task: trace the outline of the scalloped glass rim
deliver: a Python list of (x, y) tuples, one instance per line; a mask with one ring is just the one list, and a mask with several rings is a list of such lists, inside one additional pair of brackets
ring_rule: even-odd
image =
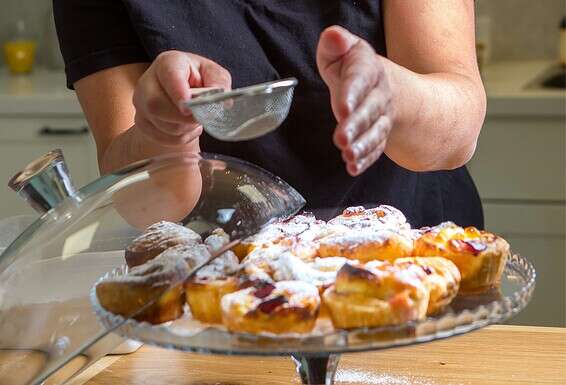
[[(158, 325), (128, 320), (114, 332), (121, 336), (164, 348), (199, 353), (237, 355), (287, 355), (296, 353), (308, 356), (325, 356), (329, 354), (338, 353), (367, 351), (427, 342), (466, 333), (510, 318), (526, 307), (534, 291), (536, 275), (533, 265), (525, 258), (519, 255), (513, 255), (508, 259), (502, 278), (502, 285), (509, 283), (517, 285), (517, 289), (499, 299), (457, 312), (449, 312), (438, 317), (430, 317), (423, 321), (393, 327), (363, 328), (346, 331), (338, 330), (325, 334), (300, 338), (286, 337), (271, 337), (227, 332), (213, 326), (191, 335), (181, 335), (171, 332), (167, 324)], [(108, 312), (100, 306), (93, 286), (90, 296), (93, 307), (100, 322), (107, 328), (124, 321), (123, 317)], [(125, 274), (123, 266), (101, 277), (99, 281), (111, 276)]]

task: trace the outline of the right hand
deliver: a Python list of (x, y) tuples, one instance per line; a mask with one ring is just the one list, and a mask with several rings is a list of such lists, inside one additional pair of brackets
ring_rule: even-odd
[(180, 146), (191, 142), (202, 133), (202, 127), (195, 121), (190, 112), (181, 107), (183, 102), (191, 98), (191, 88), (214, 87), (226, 89), (231, 89), (231, 75), (225, 68), (210, 60), (194, 54), (177, 51), (165, 51), (158, 56), (140, 78), (134, 91), (133, 102), (136, 109), (135, 120), (135, 126), (143, 135), (162, 145), (169, 146)]

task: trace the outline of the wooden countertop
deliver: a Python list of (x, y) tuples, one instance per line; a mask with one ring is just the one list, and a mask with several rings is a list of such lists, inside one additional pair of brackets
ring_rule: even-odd
[[(344, 354), (341, 358), (335, 384), (384, 385), (445, 385), (560, 384), (566, 384), (566, 328), (553, 328), (510, 326), (493, 326), (462, 336), (420, 345), (367, 353)], [(71, 385), (230, 385), (259, 384), (279, 385), (300, 384), (290, 358), (238, 357), (201, 355), (169, 351), (144, 345), (138, 352), (129, 355), (105, 357), (73, 381)]]

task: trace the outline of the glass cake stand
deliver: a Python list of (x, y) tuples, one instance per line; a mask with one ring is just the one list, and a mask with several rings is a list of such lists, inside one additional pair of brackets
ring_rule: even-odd
[[(394, 327), (364, 328), (346, 331), (318, 325), (313, 333), (303, 336), (292, 336), (256, 335), (232, 333), (220, 327), (199, 324), (190, 320), (190, 316), (163, 325), (153, 325), (131, 319), (126, 320), (120, 316), (110, 313), (100, 306), (93, 287), (90, 298), (99, 320), (105, 328), (112, 329), (120, 325), (114, 332), (123, 337), (140, 341), (152, 345), (175, 350), (208, 354), (274, 356), (291, 356), (296, 365), (298, 374), (304, 384), (333, 384), (340, 353), (360, 352), (428, 342), (466, 333), (494, 323), (500, 323), (515, 315), (527, 305), (534, 290), (536, 273), (531, 263), (524, 257), (515, 254), (508, 259), (503, 273), (500, 287), (479, 295), (458, 296), (443, 313), (420, 322), (416, 322)], [(103, 276), (99, 280), (122, 275), (127, 271), (127, 267), (120, 267)], [(329, 320), (318, 322), (329, 324)]]
[[(305, 204), (303, 197), (285, 181), (254, 165), (234, 158), (213, 154), (173, 154), (141, 161), (98, 179), (80, 189), (75, 189), (60, 151), (55, 150), (36, 160), (11, 179), (9, 185), (41, 214), (0, 256), (0, 384), (20, 385), (63, 384), (123, 343), (125, 337), (168, 348), (205, 353), (263, 355), (293, 355), (305, 383), (332, 383), (339, 353), (379, 349), (428, 341), (470, 331), (494, 322), (500, 322), (521, 310), (527, 303), (534, 287), (535, 271), (523, 257), (513, 256), (507, 263), (500, 290), (480, 296), (460, 298), (441, 316), (401, 327), (371, 330), (325, 331), (304, 338), (240, 335), (210, 327), (186, 328), (186, 319), (158, 326), (121, 319), (101, 309), (92, 295), (93, 286), (106, 274), (124, 274), (124, 250), (147, 226), (161, 220), (179, 222), (202, 234), (220, 226), (233, 238), (242, 236), (274, 219), (296, 214)], [(116, 334), (108, 332), (119, 324)]]

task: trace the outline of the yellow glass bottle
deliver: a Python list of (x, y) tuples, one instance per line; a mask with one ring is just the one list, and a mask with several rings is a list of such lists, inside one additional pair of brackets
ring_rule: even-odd
[(4, 53), (7, 65), (11, 72), (15, 74), (19, 74), (28, 73), (32, 71), (35, 59), (35, 55), (37, 44), (34, 40), (21, 40), (17, 40), (9, 41), (4, 44)]

